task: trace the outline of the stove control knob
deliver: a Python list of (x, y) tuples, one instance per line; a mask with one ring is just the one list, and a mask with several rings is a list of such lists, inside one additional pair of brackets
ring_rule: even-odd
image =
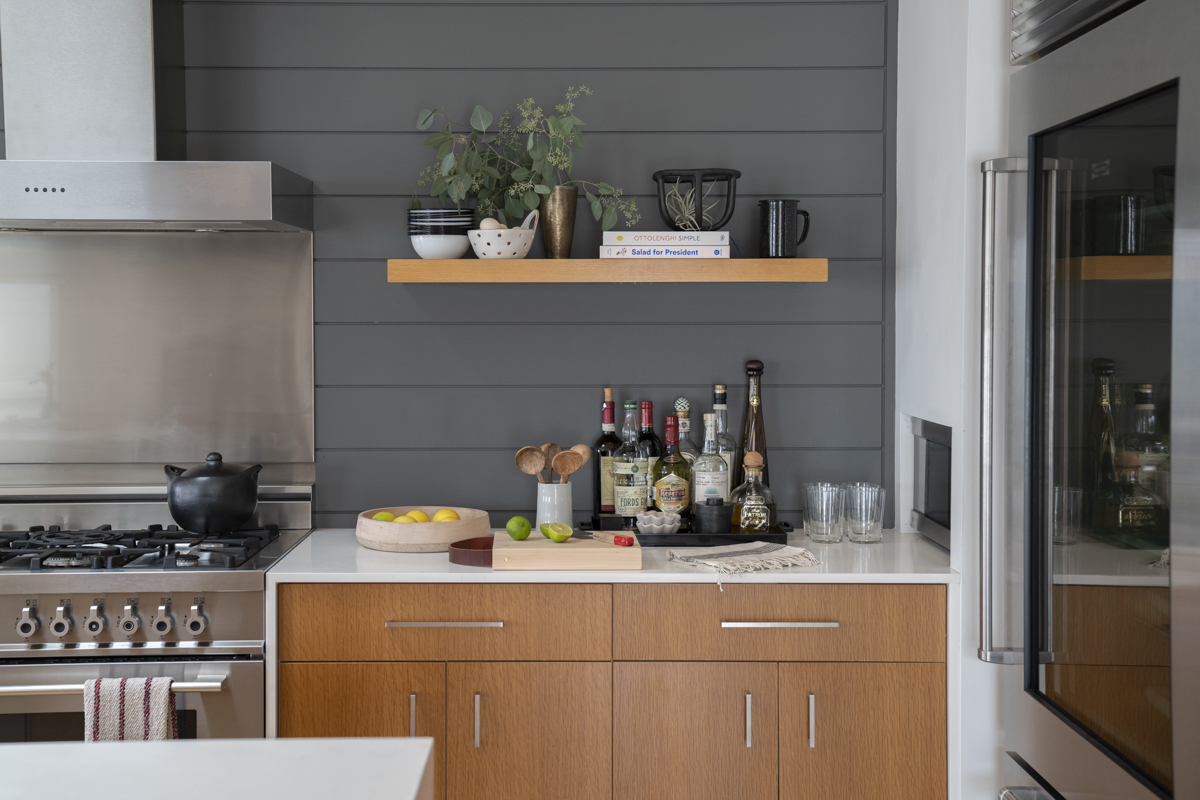
[(52, 634), (59, 638), (64, 636), (73, 628), (73, 622), (68, 612), (68, 607), (62, 606), (58, 606), (54, 617), (49, 624), (49, 629)]
[(23, 607), (21, 615), (16, 625), (16, 630), (19, 635), (25, 638), (29, 638), (39, 630), (40, 624), (33, 607)]
[(189, 614), (185, 619), (184, 626), (188, 633), (194, 636), (198, 636), (206, 630), (207, 624), (207, 620), (203, 612), (202, 605), (191, 605)]
[(141, 623), (136, 611), (136, 605), (124, 605), (124, 612), (122, 616), (118, 621), (118, 627), (121, 632), (128, 636), (132, 636), (140, 629)]
[(91, 635), (96, 636), (106, 629), (107, 623), (102, 611), (102, 606), (96, 605), (91, 605), (89, 616), (83, 621), (83, 629)]
[(174, 623), (169, 611), (169, 605), (160, 605), (156, 616), (152, 619), (151, 626), (155, 633), (161, 635), (165, 635), (172, 630)]

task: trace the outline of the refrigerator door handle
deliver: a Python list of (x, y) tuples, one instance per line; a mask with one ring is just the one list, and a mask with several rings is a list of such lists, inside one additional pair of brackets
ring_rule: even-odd
[(1027, 172), (1028, 158), (1009, 157), (985, 161), (980, 165), (983, 175), (982, 280), (980, 414), (980, 638), (977, 658), (988, 663), (1003, 664), (1017, 663), (1018, 653), (1011, 648), (994, 647), (992, 566), (993, 554), (993, 497), (992, 493), (993, 451), (993, 438), (995, 298), (996, 182), (997, 173)]

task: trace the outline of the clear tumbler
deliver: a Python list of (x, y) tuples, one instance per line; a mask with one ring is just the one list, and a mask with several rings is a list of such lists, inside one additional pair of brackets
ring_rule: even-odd
[(871, 483), (855, 482), (844, 485), (844, 509), (846, 533), (850, 541), (862, 543), (880, 542), (882, 538), (883, 517), (886, 495), (886, 490), (882, 487)]
[(835, 543), (841, 541), (843, 534), (843, 490), (840, 485), (825, 482), (803, 484), (806, 501), (806, 507), (804, 515), (804, 532), (811, 541), (819, 543)]

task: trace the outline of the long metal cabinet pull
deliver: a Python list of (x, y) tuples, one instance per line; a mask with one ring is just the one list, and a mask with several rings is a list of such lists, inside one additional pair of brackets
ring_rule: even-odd
[(415, 692), (410, 694), (410, 737), (415, 737), (416, 733), (415, 729), (416, 725), (416, 709), (417, 695)]
[(722, 621), (720, 624), (721, 628), (836, 628), (840, 627), (840, 622), (754, 622)]
[(815, 694), (811, 693), (809, 695), (809, 748), (816, 748), (815, 739)]
[(995, 308), (996, 173), (1027, 172), (1028, 158), (1001, 158), (982, 162), (981, 168), (984, 178), (983, 189), (981, 349), (980, 416), (980, 639), (978, 658), (989, 663), (1015, 663), (1012, 649), (995, 649), (992, 625), (993, 610), (992, 605), (993, 497), (992, 492), (993, 440), (992, 436), (994, 391), (993, 372), (994, 358)]
[[(85, 684), (74, 684), (7, 686), (0, 687), (0, 696), (43, 696), (83, 694), (85, 690)], [(196, 682), (173, 682), (172, 691), (179, 693), (205, 693), (220, 692), (224, 690), (227, 680), (226, 676), (209, 676), (201, 675)]]
[(475, 748), (480, 748), (480, 693), (476, 692), (474, 696), (474, 710), (475, 714), (474, 721), (474, 744)]
[(476, 621), (454, 622), (428, 621), (385, 621), (385, 628), (471, 628), (486, 627), (503, 628), (504, 621)]
[(745, 697), (746, 705), (745, 713), (746, 727), (746, 735), (745, 746), (749, 749), (752, 745), (752, 697), (751, 693), (747, 692)]

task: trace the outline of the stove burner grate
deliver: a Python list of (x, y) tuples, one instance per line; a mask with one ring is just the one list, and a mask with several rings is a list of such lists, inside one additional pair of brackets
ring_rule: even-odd
[(56, 525), (47, 529), (37, 526), (27, 531), (0, 531), (0, 566), (9, 569), (27, 567), (32, 571), (47, 569), (119, 569), (126, 567), (205, 569), (238, 569), (279, 534), (276, 526), (217, 535), (194, 534), (172, 526), (153, 525), (143, 530), (113, 530), (108, 524), (95, 529), (83, 531), (63, 531)]

